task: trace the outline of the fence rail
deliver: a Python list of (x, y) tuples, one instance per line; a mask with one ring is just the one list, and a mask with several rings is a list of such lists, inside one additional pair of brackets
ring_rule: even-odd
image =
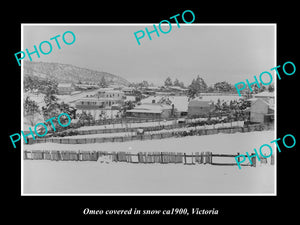
[[(110, 162), (116, 162), (139, 163), (162, 163), (160, 164), (168, 163), (183, 164), (188, 165), (203, 164), (207, 164), (225, 166), (234, 166), (238, 164), (234, 163), (227, 163), (223, 162), (219, 163), (214, 162), (213, 158), (220, 157), (229, 157), (233, 158), (239, 155), (239, 153), (235, 154), (214, 154), (208, 151), (204, 152), (197, 152), (189, 154), (180, 152), (140, 152), (136, 153), (126, 152), (117, 152), (95, 151), (75, 151), (39, 150), (34, 150), (30, 151), (26, 150), (24, 152), (24, 160), (40, 160), (63, 161), (96, 161), (109, 163)], [(256, 167), (256, 157), (251, 157), (251, 163), (242, 163), (241, 166), (251, 166)], [(260, 158), (262, 164), (268, 164), (267, 158)], [(269, 164), (274, 166), (274, 155), (271, 156)]]

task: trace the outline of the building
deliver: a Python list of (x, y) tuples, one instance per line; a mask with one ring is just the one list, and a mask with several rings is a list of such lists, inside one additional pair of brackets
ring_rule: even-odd
[(213, 111), (215, 107), (212, 101), (203, 100), (200, 98), (196, 99), (194, 99), (189, 102), (188, 107), (188, 117), (201, 116), (208, 114), (208, 113)]
[(188, 108), (188, 97), (186, 96), (169, 96), (157, 95), (155, 96), (150, 96), (147, 98), (141, 100), (141, 103), (156, 103), (172, 105), (173, 103), (175, 110), (175, 112), (174, 112), (177, 117), (187, 116)]
[(92, 109), (111, 108), (113, 105), (114, 107), (115, 108), (119, 108), (123, 105), (124, 101), (125, 100), (118, 100), (114, 98), (104, 98), (90, 97), (86, 97), (88, 98), (83, 98), (77, 101), (76, 101), (75, 105), (77, 109), (87, 109), (85, 110)]
[(78, 109), (88, 110), (93, 109), (100, 109), (105, 107), (105, 101), (97, 98), (84, 98), (77, 101), (76, 100), (75, 107)]
[(145, 103), (138, 106), (133, 109), (129, 110), (126, 112), (126, 116), (130, 117), (145, 118), (151, 118), (153, 119), (158, 118), (156, 119), (170, 118), (172, 115), (174, 111), (174, 106), (156, 103)]
[(97, 109), (112, 108), (112, 105), (114, 109), (120, 108), (124, 103), (125, 97), (125, 96), (123, 92), (114, 90), (106, 90), (100, 89), (102, 90), (97, 92), (97, 93), (82, 99), (78, 100), (75, 104), (76, 108), (79, 109), (83, 109), (87, 110), (92, 109)]
[(274, 121), (274, 107), (271, 103), (266, 101), (261, 98), (253, 98), (255, 99), (251, 99), (250, 116), (250, 122), (259, 123), (269, 123)]
[(170, 86), (168, 88), (167, 86), (167, 90), (173, 95), (180, 96), (186, 96), (188, 92), (188, 89), (176, 86)]
[(125, 95), (134, 95), (135, 93), (135, 88), (133, 87), (125, 87), (121, 90), (123, 91)]
[(95, 97), (102, 98), (111, 98), (116, 100), (120, 100), (125, 99), (125, 95), (123, 91), (115, 90), (102, 90), (98, 91), (98, 92)]
[(59, 83), (57, 89), (58, 87), (58, 94), (61, 95), (69, 95), (73, 92), (75, 91), (75, 85), (74, 87), (73, 83)]
[(98, 89), (99, 87), (98, 85), (94, 84), (76, 84), (75, 86), (76, 90), (89, 90)]

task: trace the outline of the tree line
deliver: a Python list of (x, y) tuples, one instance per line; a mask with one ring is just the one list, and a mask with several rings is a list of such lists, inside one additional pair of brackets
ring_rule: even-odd
[[(173, 86), (177, 86), (183, 88), (187, 88), (188, 90), (188, 95), (189, 99), (192, 99), (196, 97), (201, 93), (237, 93), (236, 88), (231, 84), (225, 81), (217, 82), (214, 84), (210, 86), (207, 85), (203, 78), (198, 75), (197, 76), (197, 77), (192, 80), (190, 85), (186, 87), (183, 82), (181, 82), (176, 78), (174, 82), (171, 81), (173, 80), (169, 77), (168, 76), (164, 82), (164, 86), (168, 87)], [(252, 86), (253, 91), (251, 93), (249, 89), (243, 89), (242, 93), (249, 96), (252, 94), (256, 94), (260, 92), (266, 91), (273, 92), (274, 90), (274, 85), (272, 84), (267, 87), (261, 84), (261, 88), (258, 88), (257, 84), (256, 84)]]

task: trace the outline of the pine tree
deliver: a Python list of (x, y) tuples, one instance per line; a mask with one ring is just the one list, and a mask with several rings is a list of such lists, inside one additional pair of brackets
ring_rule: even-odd
[(173, 84), (175, 86), (176, 86), (180, 87), (180, 83), (178, 79), (176, 78)]
[(173, 85), (172, 82), (171, 78), (169, 77), (168, 76), (164, 83), (164, 85), (168, 87)]
[(230, 92), (232, 90), (232, 86), (227, 82), (225, 81), (221, 81), (223, 82), (218, 82), (214, 84), (214, 87), (217, 92)]
[(204, 78), (199, 77), (199, 74), (196, 79), (193, 79), (191, 84), (189, 85), (188, 90), (188, 95), (189, 99), (193, 99), (194, 98), (200, 93), (207, 92), (207, 87), (208, 89), (207, 85), (203, 79)]

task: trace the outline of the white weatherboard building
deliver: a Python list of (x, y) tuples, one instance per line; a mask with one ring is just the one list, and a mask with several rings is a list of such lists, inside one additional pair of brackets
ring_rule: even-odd
[(109, 108), (113, 106), (115, 106), (114, 107), (123, 105), (125, 97), (124, 93), (122, 91), (110, 90), (101, 90), (97, 92), (97, 93), (90, 97), (83, 98), (77, 101), (75, 105), (76, 105), (76, 108), (81, 109), (87, 109), (85, 110), (94, 109)]
[(163, 104), (155, 103), (145, 103), (138, 106), (131, 110), (129, 110), (126, 112), (127, 116), (131, 117), (144, 118), (169, 118), (172, 114), (172, 106)]

